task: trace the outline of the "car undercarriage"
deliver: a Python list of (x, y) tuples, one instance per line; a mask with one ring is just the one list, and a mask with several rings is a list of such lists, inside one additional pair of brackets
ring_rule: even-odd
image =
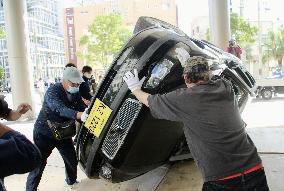
[(89, 178), (101, 178), (113, 182), (120, 182), (134, 178), (151, 170), (165, 163), (174, 161), (187, 159), (191, 157), (184, 136), (182, 123), (163, 120), (153, 118), (148, 108), (138, 101), (135, 97), (128, 89), (122, 78), (127, 71), (137, 69), (140, 77), (147, 77), (141, 89), (151, 94), (163, 94), (185, 86), (182, 76), (183, 70), (183, 64), (180, 62), (179, 55), (185, 58), (200, 55), (204, 56), (212, 61), (220, 70), (219, 77), (229, 79), (233, 84), (239, 107), (241, 112), (243, 110), (249, 97), (255, 91), (255, 81), (239, 59), (227, 53), (208, 42), (195, 39), (189, 37), (179, 29), (167, 23), (151, 17), (141, 17), (137, 22), (132, 38), (128, 41), (114, 60), (97, 90), (92, 100), (91, 106), (89, 108), (89, 116), (86, 122), (81, 128), (78, 137), (76, 148), (80, 166)]

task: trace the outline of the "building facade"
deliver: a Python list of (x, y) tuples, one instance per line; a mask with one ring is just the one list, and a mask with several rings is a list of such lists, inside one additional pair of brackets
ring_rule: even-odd
[[(58, 13), (59, 13), (58, 1), (54, 0), (26, 0), (27, 4), (27, 15), (29, 38), (29, 51), (30, 59), (33, 69), (34, 80), (41, 78), (46, 79), (53, 81), (55, 77), (60, 77), (65, 64), (64, 40), (63, 36), (63, 32), (60, 28)], [(6, 43), (6, 38), (0, 40), (0, 64), (4, 68), (5, 72), (5, 82), (9, 81), (10, 74), (9, 73), (8, 57)], [(0, 26), (5, 27), (4, 11), (2, 6), (0, 9)]]
[[(99, 1), (92, 5), (81, 6), (72, 8), (66, 8), (64, 11), (64, 33), (65, 43), (66, 57), (67, 61), (71, 62), (77, 65), (79, 69), (83, 67), (83, 65), (89, 64), (80, 59), (76, 56), (76, 52), (85, 52), (84, 47), (79, 47), (79, 41), (82, 36), (88, 34), (88, 27), (93, 21), (96, 16), (101, 15), (107, 15), (113, 13), (120, 13), (123, 18), (123, 24), (128, 27), (132, 30), (134, 27), (136, 22), (140, 16), (149, 16), (164, 20), (176, 26), (177, 26), (177, 11), (176, 0), (112, 0), (108, 1)], [(97, 71), (103, 68), (98, 66)]]

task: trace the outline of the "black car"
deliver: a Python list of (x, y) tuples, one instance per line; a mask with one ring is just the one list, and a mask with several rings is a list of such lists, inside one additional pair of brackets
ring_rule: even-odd
[(194, 39), (189, 37), (177, 28), (165, 22), (149, 17), (140, 17), (135, 28), (133, 36), (123, 48), (119, 54), (114, 60), (98, 89), (89, 108), (90, 114), (88, 119), (79, 132), (77, 146), (77, 153), (80, 165), (89, 178), (102, 178), (112, 182), (119, 182), (131, 179), (149, 171), (167, 162), (182, 159), (190, 158), (183, 131), (183, 124), (181, 123), (157, 119), (153, 118), (148, 108), (140, 103), (132, 94), (128, 89), (122, 78), (127, 71), (137, 68), (140, 78), (147, 76), (142, 88), (146, 92), (153, 94), (158, 93), (163, 94), (181, 87), (185, 87), (184, 81), (182, 77), (183, 67), (178, 57), (181, 56), (185, 58), (197, 55), (202, 55), (210, 59), (217, 69), (219, 76), (230, 80), (233, 84), (238, 100), (239, 108), (242, 111), (250, 94), (254, 93), (255, 87), (255, 82), (253, 78), (246, 70), (239, 59), (227, 53), (213, 45), (207, 42)]

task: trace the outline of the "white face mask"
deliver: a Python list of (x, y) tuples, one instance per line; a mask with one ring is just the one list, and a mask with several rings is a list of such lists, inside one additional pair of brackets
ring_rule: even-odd
[(93, 76), (92, 75), (91, 73), (84, 73), (84, 76), (89, 79)]

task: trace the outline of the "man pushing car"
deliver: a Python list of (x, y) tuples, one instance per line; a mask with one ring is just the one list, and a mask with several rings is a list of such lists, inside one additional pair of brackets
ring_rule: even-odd
[(201, 56), (195, 56), (186, 60), (184, 70), (183, 77), (187, 88), (181, 88), (163, 95), (157, 94), (152, 96), (141, 89), (144, 79), (139, 80), (137, 70), (127, 72), (123, 78), (131, 92), (135, 95), (137, 99), (148, 107), (155, 118), (182, 122), (184, 125), (184, 132), (189, 148), (194, 159), (198, 166), (204, 180), (203, 191), (215, 191), (219, 190), (226, 191), (249, 191), (247, 190), (265, 191), (269, 190), (263, 166), (254, 144), (245, 130), (245, 124), (242, 119), (240, 114), (232, 85), (229, 81), (218, 77), (211, 78), (212, 74), (210, 60)]

